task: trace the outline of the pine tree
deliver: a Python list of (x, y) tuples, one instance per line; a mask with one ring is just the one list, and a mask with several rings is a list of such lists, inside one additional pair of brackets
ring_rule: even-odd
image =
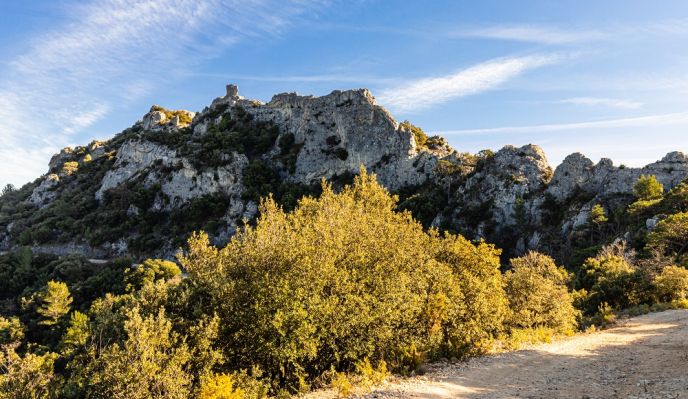
[(39, 324), (47, 326), (52, 326), (57, 324), (63, 316), (69, 313), (72, 299), (67, 286), (64, 282), (49, 281), (47, 285), (40, 295), (40, 304), (37, 312), (42, 318)]

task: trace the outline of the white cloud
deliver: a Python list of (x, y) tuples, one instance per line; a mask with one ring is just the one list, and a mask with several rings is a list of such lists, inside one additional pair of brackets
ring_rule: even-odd
[(556, 55), (534, 55), (530, 56), (507, 58), (502, 58), (484, 62), (446, 76), (426, 78), (382, 91), (378, 98), (380, 103), (393, 109), (402, 112), (422, 109), (460, 97), (475, 94), (496, 88), (511, 79), (529, 70), (558, 62), (561, 57)]
[[(10, 182), (19, 184), (45, 171), (47, 160), (35, 162), (49, 148), (54, 151), (70, 143), (79, 134), (119, 107), (163, 84), (169, 84), (172, 77), (213, 56), (242, 39), (277, 35), (291, 23), (295, 17), (315, 4), (318, 0), (277, 1), (273, 0), (110, 0), (94, 1), (85, 5), (75, 0), (66, 6), (70, 13), (68, 21), (37, 36), (24, 45), (26, 50), (13, 60), (1, 60), (4, 66), (0, 79), (0, 141), (5, 149), (0, 159), (0, 183)], [(29, 163), (7, 154), (8, 149), (31, 159)]]
[(567, 30), (551, 26), (535, 25), (513, 25), (509, 26), (496, 26), (456, 32), (455, 35), (461, 37), (469, 37), (491, 39), (518, 41), (546, 44), (568, 44), (595, 41), (607, 38), (609, 34), (605, 32), (596, 30)]
[(575, 27), (567, 27), (539, 24), (519, 24), (478, 27), (449, 32), (449, 36), (467, 38), (477, 38), (525, 42), (549, 45), (566, 45), (605, 41), (622, 41), (626, 43), (630, 40), (645, 39), (658, 36), (684, 36), (688, 34), (688, 19), (674, 19), (640, 24), (626, 25), (622, 24), (608, 25), (603, 28)]
[(612, 108), (625, 109), (637, 109), (641, 108), (643, 104), (641, 102), (623, 99), (611, 98), (589, 97), (574, 97), (558, 101), (559, 103), (568, 104), (590, 106), (600, 106)]
[(490, 128), (452, 130), (436, 132), (434, 134), (446, 136), (455, 136), (485, 134), (508, 134), (531, 133), (554, 132), (581, 130), (650, 127), (657, 127), (688, 124), (688, 112), (680, 112), (676, 113), (672, 113), (604, 120), (555, 124), (548, 124), (525, 126), (514, 126)]

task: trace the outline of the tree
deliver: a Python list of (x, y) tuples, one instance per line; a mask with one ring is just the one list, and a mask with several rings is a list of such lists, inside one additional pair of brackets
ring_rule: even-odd
[(0, 195), (0, 196), (4, 196), (5, 195), (13, 192), (17, 190), (13, 184), (8, 184), (4, 186)]
[(524, 256), (510, 260), (512, 268), (504, 274), (505, 288), (511, 311), (509, 322), (513, 327), (521, 328), (544, 327), (552, 328), (561, 332), (571, 332), (575, 328), (577, 312), (573, 305), (573, 300), (567, 288), (570, 277), (566, 270), (556, 265), (551, 257), (535, 252), (530, 252)]
[(669, 216), (659, 222), (655, 228), (647, 237), (647, 250), (654, 251), (673, 257), (678, 262), (682, 264), (688, 265), (688, 259), (685, 259), (688, 248), (688, 212), (681, 212)]
[(589, 218), (590, 222), (597, 226), (608, 221), (606, 210), (599, 204), (595, 204), (591, 209)]
[(160, 280), (169, 280), (177, 276), (181, 275), (181, 271), (178, 265), (171, 261), (159, 259), (148, 259), (132, 270), (127, 270), (125, 276), (125, 282), (129, 290), (139, 289), (147, 283), (151, 283)]
[(599, 232), (600, 232), (602, 225), (608, 221), (608, 216), (607, 218), (606, 210), (599, 204), (595, 204), (591, 209), (589, 216), (589, 222), (596, 228), (594, 229), (590, 228), (591, 240), (591, 246), (594, 241), (594, 233), (595, 229)]
[(22, 357), (11, 348), (6, 347), (0, 354), (0, 399), (47, 399), (56, 398), (59, 391), (59, 380), (54, 373), (54, 363), (57, 358), (57, 354), (51, 353), (40, 355), (28, 353)]
[(638, 179), (634, 185), (633, 190), (634, 194), (638, 200), (645, 201), (655, 200), (661, 198), (664, 192), (664, 188), (662, 184), (658, 181), (654, 175), (641, 175)]
[(62, 282), (49, 281), (44, 289), (39, 295), (39, 305), (37, 312), (42, 318), (39, 324), (47, 326), (52, 326), (56, 324), (70, 311), (70, 307), (72, 300), (69, 290), (66, 284)]
[(122, 344), (116, 343), (104, 349), (100, 356), (87, 366), (92, 372), (88, 381), (87, 397), (104, 397), (116, 399), (185, 399), (190, 397), (191, 376), (184, 370), (190, 358), (189, 350), (183, 339), (172, 331), (172, 325), (161, 307), (157, 315), (142, 317), (138, 308), (127, 310), (127, 319), (124, 324), (126, 339)]
[(62, 339), (61, 345), (64, 351), (70, 352), (78, 348), (83, 347), (87, 344), (88, 339), (90, 335), (89, 320), (87, 315), (75, 310), (70, 316), (70, 319), (68, 327)]

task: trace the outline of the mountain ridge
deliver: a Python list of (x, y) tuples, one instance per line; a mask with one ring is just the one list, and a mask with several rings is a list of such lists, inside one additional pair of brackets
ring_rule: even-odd
[[(66, 253), (79, 252), (99, 258), (126, 255), (171, 257), (191, 230), (208, 229), (218, 245), (227, 241), (246, 220), (251, 221), (257, 214), (259, 198), (272, 194), (288, 209), (303, 195), (317, 195), (321, 179), (337, 186), (348, 183), (361, 166), (376, 174), (382, 184), (400, 197), (399, 209), (410, 210), (425, 226), (460, 232), (471, 238), (498, 242), (510, 256), (543, 247), (553, 253), (560, 253), (575, 240), (576, 230), (584, 227), (595, 204), (601, 204), (610, 211), (633, 200), (633, 184), (642, 175), (653, 175), (669, 190), (688, 177), (688, 156), (673, 151), (657, 162), (638, 168), (617, 167), (606, 157), (596, 164), (578, 152), (570, 155), (553, 170), (543, 150), (536, 145), (506, 146), (496, 152), (487, 150), (478, 154), (458, 153), (440, 136), (427, 137), (422, 130), (407, 122), (398, 123), (386, 109), (378, 105), (368, 89), (338, 91), (320, 97), (281, 92), (266, 103), (241, 97), (235, 85), (228, 85), (225, 97), (219, 97), (198, 113), (155, 106), (131, 127), (105, 141), (95, 141), (86, 146), (64, 149), (50, 160), (48, 173), (11, 195), (0, 198), (0, 250), (8, 250), (24, 244), (48, 252)], [(633, 231), (619, 231), (617, 236), (629, 238)]]

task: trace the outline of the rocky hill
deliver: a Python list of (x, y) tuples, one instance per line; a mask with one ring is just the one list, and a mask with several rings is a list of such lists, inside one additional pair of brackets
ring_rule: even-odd
[[(565, 261), (588, 244), (584, 231), (593, 205), (601, 204), (610, 217), (633, 201), (633, 186), (640, 175), (654, 175), (668, 191), (688, 177), (688, 157), (676, 151), (660, 160), (641, 169), (616, 166), (606, 158), (596, 164), (579, 153), (570, 155), (553, 171), (540, 147), (533, 145), (469, 154), (453, 150), (442, 137), (427, 137), (420, 129), (407, 122), (399, 123), (376, 102), (369, 90), (336, 91), (322, 97), (302, 96), (292, 93), (275, 95), (268, 103), (241, 98), (236, 86), (228, 85), (226, 94), (198, 113), (154, 107), (135, 124), (106, 142), (93, 142), (84, 147), (66, 148), (50, 160), (48, 173), (19, 190), (0, 196), (0, 251), (22, 246), (59, 254), (78, 252), (92, 257), (107, 258), (128, 254), (135, 257), (172, 256), (192, 230), (206, 229), (218, 244), (225, 243), (239, 227), (255, 218), (260, 198), (271, 194), (288, 210), (302, 195), (318, 195), (323, 178), (337, 187), (349, 182), (362, 166), (375, 173), (382, 184), (400, 196), (399, 208), (409, 210), (426, 226), (460, 232), (473, 239), (485, 238), (500, 245), (510, 257), (532, 248), (550, 252)], [(648, 220), (630, 222), (620, 216), (605, 238), (623, 237), (630, 240), (652, 226), (661, 215), (646, 215)]]

